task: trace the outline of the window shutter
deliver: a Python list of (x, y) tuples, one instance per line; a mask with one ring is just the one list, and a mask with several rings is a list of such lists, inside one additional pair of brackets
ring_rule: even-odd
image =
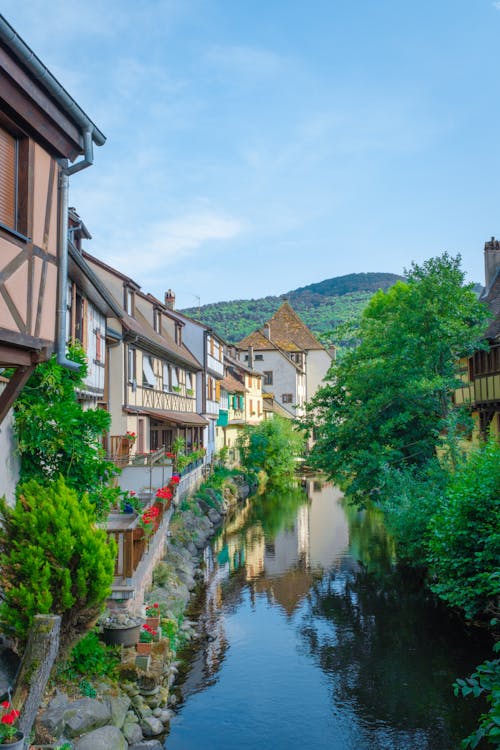
[(0, 128), (0, 222), (11, 228), (16, 229), (16, 182), (17, 160), (17, 140), (7, 132)]

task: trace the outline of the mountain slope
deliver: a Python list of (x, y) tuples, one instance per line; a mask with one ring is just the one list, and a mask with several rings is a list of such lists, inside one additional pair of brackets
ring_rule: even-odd
[(375, 291), (388, 288), (404, 277), (386, 273), (361, 273), (337, 277), (296, 289), (279, 296), (270, 296), (258, 299), (225, 301), (206, 305), (199, 308), (186, 308), (183, 312), (210, 326), (229, 343), (236, 343), (266, 322), (280, 306), (284, 299), (288, 299), (304, 321), (319, 338), (323, 338), (339, 325), (357, 317)]

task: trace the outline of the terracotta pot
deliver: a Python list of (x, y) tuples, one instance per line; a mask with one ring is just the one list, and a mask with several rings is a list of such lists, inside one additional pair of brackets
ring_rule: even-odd
[(146, 619), (146, 624), (150, 627), (156, 630), (159, 627), (160, 623), (160, 616), (147, 616)]
[(136, 645), (136, 650), (138, 654), (147, 655), (151, 653), (152, 648), (152, 644), (151, 642), (147, 643), (139, 641)]

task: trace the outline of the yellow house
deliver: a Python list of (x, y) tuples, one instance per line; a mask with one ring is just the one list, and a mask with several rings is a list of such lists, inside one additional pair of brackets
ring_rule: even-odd
[(500, 242), (493, 237), (485, 245), (484, 253), (485, 261), (485, 277), (486, 285), (481, 298), (488, 307), (493, 317), (485, 334), (490, 350), (476, 351), (473, 356), (460, 360), (460, 375), (463, 385), (455, 391), (455, 403), (469, 406), (480, 436), (484, 438), (491, 431), (500, 436)]

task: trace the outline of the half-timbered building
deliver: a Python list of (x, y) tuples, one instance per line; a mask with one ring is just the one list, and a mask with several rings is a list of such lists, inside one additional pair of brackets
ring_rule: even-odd
[(460, 363), (462, 386), (455, 391), (455, 403), (465, 404), (470, 408), (480, 436), (485, 438), (490, 430), (500, 436), (500, 242), (493, 237), (485, 245), (484, 251), (485, 271), (485, 287), (480, 298), (489, 307), (492, 317), (485, 334), (489, 347), (485, 349), (476, 351), (472, 357), (462, 359)]
[(0, 423), (38, 362), (45, 361), (56, 351), (61, 365), (75, 367), (66, 359), (67, 239), (68, 182), (70, 175), (90, 165), (93, 159), (93, 144), (103, 145), (106, 138), (4, 18), (0, 15), (0, 368), (15, 368), (0, 396)]
[(152, 296), (144, 293), (135, 281), (84, 252), (85, 260), (108, 290), (121, 310), (120, 316), (109, 317), (107, 323), (108, 337), (115, 336), (114, 344), (108, 346), (109, 368), (109, 386), (106, 390), (106, 401), (111, 417), (110, 454), (119, 463), (127, 463), (130, 458), (162, 448), (168, 452), (176, 438), (183, 438), (188, 454), (204, 442), (204, 431), (208, 421), (197, 412), (196, 379), (202, 367), (183, 341), (183, 322), (173, 318), (164, 303)]

